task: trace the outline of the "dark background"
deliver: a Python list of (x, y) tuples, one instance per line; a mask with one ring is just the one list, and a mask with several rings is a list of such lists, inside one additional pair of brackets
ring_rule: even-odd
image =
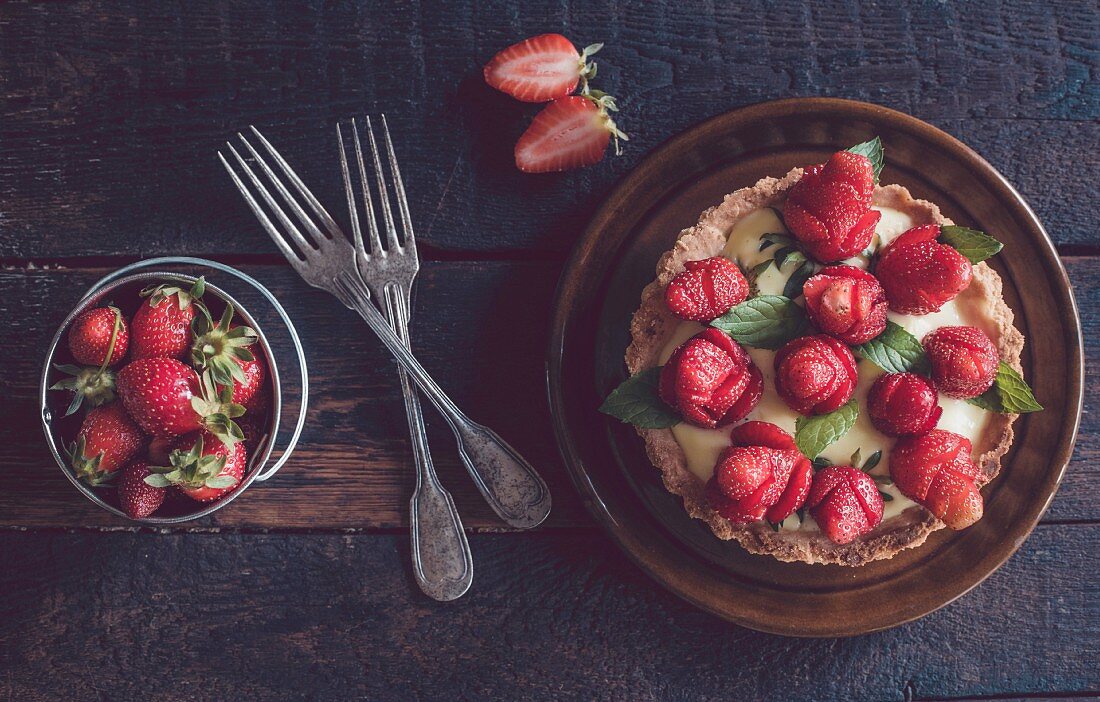
[[(856, 3), (566, 2), (554, 4), (426, 1), (417, 3), (158, 2), (11, 4), (0, 5), (0, 276), (0, 396), (0, 699), (593, 699), (998, 700), (1086, 698), (1100, 695), (1100, 516), (1093, 359), (1100, 350), (1089, 342), (1085, 410), (1075, 459), (1048, 514), (1016, 556), (973, 593), (916, 623), (856, 639), (803, 641), (753, 633), (708, 616), (655, 586), (619, 553), (583, 510), (553, 446), (542, 376), (550, 300), (564, 258), (602, 196), (649, 148), (705, 117), (764, 99), (813, 95), (857, 98), (905, 111), (944, 129), (979, 151), (1016, 186), (1041, 218), (1065, 258), (1089, 341), (1099, 323), (1100, 244), (1093, 194), (1100, 179), (1100, 6), (1095, 2)], [(35, 393), (42, 356), (54, 329), (89, 284), (110, 270), (143, 257), (171, 253), (208, 256), (247, 269), (280, 295), (307, 341), (315, 388), (304, 446), (282, 473), (206, 520), (167, 530), (134, 529), (84, 501), (56, 469), (39, 434)], [(471, 414), (496, 428), (542, 469), (555, 494), (550, 522), (533, 534), (502, 533), (459, 465), (445, 431), (432, 442), (437, 465), (471, 532), (476, 581), (467, 597), (437, 605), (420, 594), (408, 574), (406, 513), (412, 470), (396, 377), (379, 345), (352, 314), (296, 279), (240, 200), (213, 155), (226, 139), (249, 124), (260, 126), (334, 212), (342, 209), (333, 126), (338, 119), (385, 111), (395, 137), (425, 261), (418, 287), (413, 336), (422, 361)], [(511, 166), (512, 145), (535, 110), (484, 87), (479, 67), (509, 42), (546, 31), (562, 31), (580, 46), (603, 40), (598, 86), (620, 97), (619, 124), (631, 137), (625, 156), (565, 175), (525, 176)]]

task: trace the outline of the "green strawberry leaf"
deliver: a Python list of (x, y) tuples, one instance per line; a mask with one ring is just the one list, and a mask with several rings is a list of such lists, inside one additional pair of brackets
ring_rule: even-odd
[(655, 367), (643, 371), (627, 379), (614, 390), (610, 394), (600, 407), (599, 411), (641, 428), (668, 428), (681, 422), (680, 415), (659, 398), (657, 390), (661, 367)]
[(863, 344), (853, 348), (860, 356), (873, 362), (888, 373), (915, 372), (925, 374), (929, 372), (928, 362), (922, 345), (914, 336), (898, 324), (888, 321), (885, 330), (878, 336)]
[(968, 400), (969, 403), (993, 412), (1019, 414), (1040, 411), (1044, 409), (1037, 401), (1031, 389), (1023, 378), (1010, 366), (1002, 361), (999, 365), (993, 386), (983, 394)]
[(847, 403), (831, 413), (807, 417), (799, 417), (796, 423), (795, 441), (800, 451), (808, 458), (815, 460), (829, 446), (841, 438), (854, 426), (859, 413), (857, 402), (854, 398)]
[(173, 484), (165, 475), (154, 473), (147, 476), (143, 479), (145, 483), (153, 487), (164, 488), (170, 487)]
[(738, 342), (755, 348), (776, 349), (788, 341), (802, 334), (809, 325), (804, 310), (787, 296), (765, 295), (750, 299), (735, 306), (725, 314), (711, 322), (711, 326), (725, 332)]
[(876, 137), (869, 141), (861, 143), (847, 149), (850, 152), (867, 157), (870, 161), (873, 168), (874, 182), (878, 184), (884, 164), (884, 149), (880, 137)]
[(1000, 252), (1004, 245), (996, 239), (980, 231), (959, 226), (941, 226), (940, 241), (954, 248), (973, 264), (977, 264)]

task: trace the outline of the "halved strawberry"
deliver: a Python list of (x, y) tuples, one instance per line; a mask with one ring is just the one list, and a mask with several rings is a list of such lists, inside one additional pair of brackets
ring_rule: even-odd
[(510, 46), (495, 55), (483, 70), (484, 79), (491, 86), (521, 101), (534, 103), (545, 102), (571, 94), (581, 81), (587, 87), (587, 81), (596, 75), (596, 64), (588, 62), (588, 58), (604, 46), (599, 43), (588, 46), (580, 53), (564, 35), (550, 33), (533, 37)]
[(564, 97), (553, 101), (538, 114), (516, 144), (515, 159), (517, 167), (523, 172), (534, 173), (563, 171), (594, 164), (602, 159), (612, 136), (615, 136), (615, 153), (620, 154), (619, 139), (628, 140), (627, 136), (618, 129), (608, 113), (618, 111), (613, 97), (592, 90), (589, 95)]

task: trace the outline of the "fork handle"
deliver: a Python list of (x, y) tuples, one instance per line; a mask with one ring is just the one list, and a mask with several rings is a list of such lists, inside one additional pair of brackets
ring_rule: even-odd
[(369, 293), (361, 281), (338, 278), (339, 286), (346, 294), (345, 304), (357, 311), (422, 391), (448, 421), (455, 433), (461, 459), (474, 478), (476, 486), (496, 513), (511, 526), (524, 529), (538, 526), (548, 515), (552, 506), (549, 489), (533, 467), (524, 458), (493, 431), (471, 420), (455, 405), (392, 330), (370, 300)]
[[(416, 486), (410, 501), (411, 555), (415, 579), (424, 593), (439, 601), (451, 601), (461, 596), (471, 587), (473, 576), (473, 562), (468, 542), (459, 514), (451, 496), (440, 483), (432, 462), (422, 413), (416, 391), (403, 367), (398, 367), (416, 469)], [(391, 327), (407, 349), (409, 345), (408, 326), (408, 295), (403, 291), (388, 286), (385, 291), (387, 315)]]

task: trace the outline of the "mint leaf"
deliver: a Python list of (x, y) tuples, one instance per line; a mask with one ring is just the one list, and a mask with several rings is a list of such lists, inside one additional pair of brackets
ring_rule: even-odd
[(793, 272), (786, 282), (784, 288), (783, 292), (785, 296), (793, 300), (803, 295), (803, 288), (807, 280), (812, 277), (815, 271), (815, 267), (810, 261), (803, 259), (802, 265)]
[(796, 423), (795, 441), (800, 451), (808, 458), (814, 460), (827, 448), (846, 434), (854, 425), (859, 413), (857, 401), (853, 398), (847, 403), (831, 413), (807, 417), (799, 417)]
[(661, 367), (655, 367), (641, 372), (627, 379), (611, 393), (600, 407), (599, 411), (641, 428), (667, 428), (679, 423), (682, 418), (659, 398), (657, 390)]
[(878, 336), (871, 340), (853, 348), (860, 356), (873, 362), (888, 373), (914, 372), (928, 374), (928, 364), (923, 347), (915, 337), (898, 324), (888, 321), (885, 330)]
[(1042, 406), (1038, 403), (1031, 389), (1023, 378), (1010, 366), (1002, 361), (999, 365), (993, 386), (983, 394), (968, 400), (968, 402), (982, 408), (994, 412), (1019, 414), (1044, 410)]
[(1001, 251), (1003, 244), (993, 237), (977, 230), (959, 226), (942, 226), (939, 240), (955, 249), (974, 264), (984, 261)]
[(880, 138), (876, 137), (871, 140), (851, 147), (846, 151), (867, 157), (871, 162), (873, 169), (874, 181), (877, 185), (884, 165), (884, 149)]
[(809, 325), (804, 310), (786, 296), (765, 295), (750, 299), (735, 306), (725, 314), (711, 322), (712, 326), (725, 332), (738, 342), (755, 348), (776, 349), (788, 341), (802, 334)]

